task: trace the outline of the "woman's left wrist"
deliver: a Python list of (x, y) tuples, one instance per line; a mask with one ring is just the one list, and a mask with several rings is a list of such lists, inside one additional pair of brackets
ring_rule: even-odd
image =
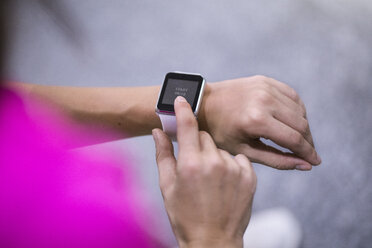
[(210, 103), (211, 101), (211, 96), (214, 88), (213, 83), (206, 83), (204, 89), (203, 96), (200, 108), (198, 115), (198, 119), (199, 129), (208, 132), (210, 129), (207, 119), (208, 113), (210, 111), (209, 109), (211, 105)]
[(183, 243), (179, 244), (181, 248), (230, 248), (239, 248), (243, 247), (243, 239), (236, 240), (220, 238), (218, 239), (206, 239), (194, 241), (193, 242)]

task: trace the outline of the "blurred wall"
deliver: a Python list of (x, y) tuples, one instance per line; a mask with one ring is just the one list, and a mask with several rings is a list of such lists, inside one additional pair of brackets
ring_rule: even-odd
[[(206, 76), (209, 82), (258, 74), (267, 75), (288, 83), (297, 90), (307, 106), (309, 120), (317, 147), (324, 163), (310, 172), (278, 171), (259, 165), (255, 166), (259, 182), (254, 205), (255, 210), (279, 206), (289, 207), (303, 225), (305, 237), (303, 247), (369, 247), (372, 242), (372, 166), (372, 2), (367, 0), (303, 0), (219, 1), (213, 0), (195, 1), (128, 1), (116, 0), (100, 1), (96, 0), (78, 1), (69, 0), (51, 1), (41, 1), (42, 5), (30, 0), (14, 0), (14, 12), (8, 14), (13, 28), (6, 71), (9, 78), (18, 81), (45, 84), (85, 86), (137, 86), (161, 84), (165, 73), (174, 70), (198, 72)], [(114, 143), (135, 155), (150, 203), (154, 209), (162, 209), (161, 195), (158, 186), (152, 137), (141, 137)], [(164, 212), (157, 220), (166, 227), (153, 232), (165, 238), (171, 232)]]

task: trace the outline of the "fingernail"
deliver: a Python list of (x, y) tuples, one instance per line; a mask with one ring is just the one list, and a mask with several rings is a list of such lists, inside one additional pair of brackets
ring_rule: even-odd
[(156, 129), (153, 129), (152, 131), (152, 135), (155, 142), (156, 143), (158, 137), (157, 134), (158, 136)]
[(306, 171), (311, 170), (311, 166), (303, 164), (302, 165), (298, 165), (294, 168), (297, 170)]
[(187, 102), (185, 98), (181, 96), (177, 96), (176, 101), (181, 102)]
[(318, 153), (317, 156), (317, 160), (319, 164), (323, 161), (321, 159)]

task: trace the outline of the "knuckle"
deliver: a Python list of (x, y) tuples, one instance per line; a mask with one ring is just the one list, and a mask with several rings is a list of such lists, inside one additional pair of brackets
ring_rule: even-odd
[(199, 134), (203, 136), (208, 136), (208, 133), (205, 131), (199, 131)]
[(289, 170), (293, 169), (291, 165), (280, 160), (270, 165), (270, 167), (274, 168), (275, 169), (283, 171), (285, 170)]
[(200, 168), (198, 165), (194, 164), (188, 164), (190, 165), (183, 166), (183, 167), (180, 172), (180, 176), (183, 178), (195, 178), (198, 174), (199, 176)]
[(230, 154), (225, 150), (218, 148), (220, 149), (218, 149), (222, 156), (230, 156)]
[(244, 125), (244, 127), (250, 127), (248, 126), (259, 125), (264, 124), (266, 117), (265, 112), (258, 108), (252, 108), (247, 114), (243, 116), (242, 121), (242, 125)]
[(300, 98), (298, 94), (294, 89), (290, 87), (290, 93), (293, 99), (297, 102), (301, 101), (300, 100)]
[(183, 116), (182, 121), (183, 125), (190, 127), (194, 126), (196, 123), (196, 121), (194, 117), (189, 115), (185, 116)]
[(195, 157), (195, 158), (192, 156), (191, 156), (187, 159), (188, 160), (184, 162), (184, 166), (186, 167), (190, 167), (191, 168), (199, 166), (200, 162), (200, 160), (199, 159)]
[(272, 162), (267, 166), (269, 166), (274, 169), (281, 170), (282, 170), (282, 165), (281, 161), (274, 161), (276, 162)]
[(199, 131), (199, 134), (200, 138), (204, 140), (207, 139), (211, 138), (210, 134), (205, 131)]
[(241, 153), (237, 153), (239, 154), (235, 155), (235, 160), (236, 160), (240, 159), (238, 160), (243, 161), (242, 165), (246, 166), (247, 162), (249, 163), (249, 159), (246, 157), (247, 156)]
[(224, 169), (224, 164), (222, 158), (218, 157), (220, 156), (214, 156), (216, 157), (212, 157), (208, 159), (208, 162), (211, 167), (215, 170), (220, 170)]
[(303, 137), (300, 133), (296, 132), (294, 132), (291, 136), (291, 140), (294, 145), (298, 147), (304, 146), (303, 145), (304, 141)]
[(161, 152), (157, 150), (155, 155), (156, 159), (156, 161), (158, 164), (161, 163)]
[(302, 114), (305, 118), (307, 115), (307, 111), (305, 106), (303, 102), (301, 100), (301, 105), (300, 103), (302, 111)]
[(234, 178), (238, 178), (240, 176), (242, 169), (240, 165), (236, 164), (234, 165), (236, 166), (229, 166), (229, 174)]
[(201, 166), (200, 165), (200, 159), (198, 159), (197, 157), (189, 156), (186, 161), (182, 161), (180, 164), (179, 168), (182, 175), (191, 176), (199, 172)]
[(309, 124), (307, 120), (305, 119), (304, 119), (301, 124), (300, 130), (303, 135), (307, 135), (309, 132)]
[(223, 169), (222, 167), (223, 172), (231, 178), (236, 179), (240, 175), (242, 167), (235, 161), (230, 153), (224, 150), (221, 150), (220, 153), (221, 155), (224, 159), (220, 162), (222, 162)]
[(259, 89), (267, 93), (268, 92), (272, 91), (273, 87), (265, 80), (269, 80), (267, 79), (262, 81), (261, 81), (258, 87), (256, 88)]
[(242, 184), (244, 188), (250, 189), (251, 193), (254, 194), (256, 190), (257, 182), (257, 177), (254, 171), (252, 170), (247, 170), (246, 173), (243, 174), (242, 179)]
[(247, 156), (243, 154), (240, 153), (235, 156), (235, 160), (239, 160), (239, 162), (238, 162), (241, 168), (246, 169), (252, 166), (251, 162)]
[(259, 103), (260, 104), (265, 104), (263, 105), (271, 104), (273, 100), (273, 98), (269, 92), (268, 93), (268, 89), (262, 89), (262, 87), (264, 87), (268, 88), (270, 86), (261, 86), (261, 89), (257, 90), (255, 93), (254, 97), (255, 101)]
[(228, 171), (229, 176), (235, 180), (239, 180), (243, 169), (240, 165), (234, 164), (230, 165), (229, 164)]
[(252, 77), (256, 80), (254, 81), (257, 81), (264, 82), (268, 80), (268, 77), (267, 77), (263, 75), (256, 75)]
[(169, 157), (165, 156), (165, 154), (163, 152), (159, 151), (157, 151), (156, 154), (156, 162), (159, 164), (168, 163), (169, 161)]
[(224, 161), (220, 156), (217, 156), (213, 158), (209, 158), (208, 161), (209, 168), (206, 172), (211, 175), (221, 175), (219, 176), (226, 174), (228, 169)]
[(160, 152), (156, 152), (156, 163), (160, 165), (160, 164), (164, 163), (164, 161), (163, 157), (162, 157)]

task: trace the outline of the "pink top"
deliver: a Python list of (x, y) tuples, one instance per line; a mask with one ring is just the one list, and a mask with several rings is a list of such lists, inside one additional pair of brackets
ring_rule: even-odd
[[(134, 175), (129, 166), (129, 161), (125, 160), (122, 155), (106, 151), (99, 153), (89, 154), (76, 151), (68, 151), (62, 147), (66, 140), (78, 142), (86, 137), (70, 128), (58, 123), (67, 123), (62, 118), (54, 113), (43, 110), (44, 115), (36, 122), (30, 119), (25, 110), (22, 100), (14, 92), (0, 88), (0, 247), (162, 247), (158, 243), (147, 235), (142, 228), (147, 222), (146, 213), (141, 205), (141, 196), (136, 191)], [(39, 111), (38, 106), (32, 111)]]

